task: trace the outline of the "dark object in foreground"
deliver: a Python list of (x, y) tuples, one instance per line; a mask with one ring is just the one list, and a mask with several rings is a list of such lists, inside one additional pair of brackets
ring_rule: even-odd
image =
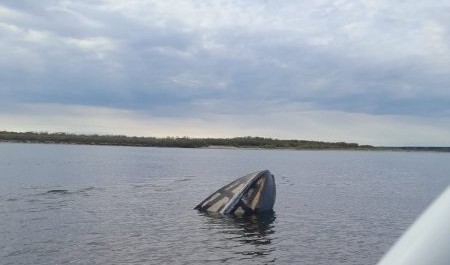
[(67, 194), (68, 192), (68, 190), (60, 189), (53, 189), (55, 190), (50, 190), (46, 192), (49, 194)]
[(264, 170), (249, 174), (234, 181), (228, 184), (212, 194), (194, 208), (200, 211), (207, 212), (217, 212), (222, 214), (243, 215), (252, 214), (272, 210), (275, 202), (276, 190), (274, 177), (269, 170)]

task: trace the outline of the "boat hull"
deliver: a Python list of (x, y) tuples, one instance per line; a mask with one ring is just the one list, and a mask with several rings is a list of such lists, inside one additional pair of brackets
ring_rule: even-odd
[(209, 196), (194, 208), (200, 211), (207, 212), (217, 212), (222, 214), (243, 215), (273, 210), (276, 194), (276, 188), (274, 176), (269, 170), (264, 170), (249, 174), (243, 177), (237, 179), (221, 188)]

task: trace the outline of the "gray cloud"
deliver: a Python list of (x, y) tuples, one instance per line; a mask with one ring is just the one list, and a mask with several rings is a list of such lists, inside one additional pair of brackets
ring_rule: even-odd
[(303, 3), (296, 1), (212, 1), (119, 1), (109, 0), (87, 1), (66, 1), (46, 0), (35, 2), (14, 0), (0, 3), (0, 96), (3, 103), (73, 104), (125, 109), (151, 113), (158, 116), (176, 116), (193, 117), (207, 111), (219, 114), (236, 115), (260, 111), (262, 102), (266, 112), (292, 108), (380, 115), (445, 116), (450, 115), (450, 49), (449, 18), (450, 3), (422, 1), (391, 3), (384, 1), (360, 1), (328, 0)]

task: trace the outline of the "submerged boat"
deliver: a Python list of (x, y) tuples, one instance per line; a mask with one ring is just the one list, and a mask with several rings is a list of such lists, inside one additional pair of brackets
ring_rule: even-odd
[(249, 174), (237, 179), (221, 188), (209, 196), (194, 208), (200, 211), (207, 212), (215, 212), (223, 214), (240, 215), (244, 215), (251, 214), (273, 210), (276, 194), (276, 189), (274, 175), (268, 170), (264, 170)]

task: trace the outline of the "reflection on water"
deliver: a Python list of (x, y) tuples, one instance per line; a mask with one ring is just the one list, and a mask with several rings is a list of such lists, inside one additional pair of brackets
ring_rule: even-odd
[(235, 245), (235, 248), (224, 250), (224, 253), (228, 251), (230, 255), (234, 255), (234, 259), (241, 261), (245, 260), (254, 262), (258, 264), (264, 264), (276, 262), (276, 259), (274, 255), (275, 247), (272, 243), (275, 232), (275, 227), (276, 213), (273, 211), (268, 211), (266, 212), (257, 214), (242, 216), (224, 216), (219, 214), (203, 213), (202, 214), (208, 226), (218, 234), (223, 234), (223, 240), (231, 241), (233, 242), (223, 242), (224, 245)]

